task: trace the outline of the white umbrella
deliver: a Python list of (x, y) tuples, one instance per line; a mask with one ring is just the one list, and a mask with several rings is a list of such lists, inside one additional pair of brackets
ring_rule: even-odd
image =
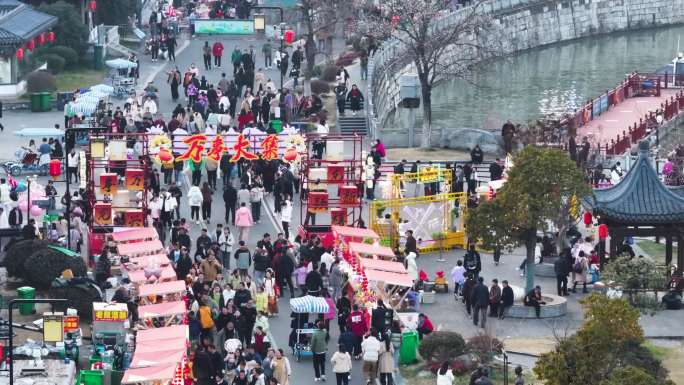
[(88, 93), (81, 94), (77, 96), (76, 101), (77, 102), (83, 102), (83, 101), (87, 102), (91, 102), (98, 103), (101, 98), (100, 96), (94, 93), (92, 93), (88, 92)]
[(137, 64), (133, 62), (124, 59), (118, 58), (117, 59), (107, 60), (105, 63), (108, 67), (116, 69), (125, 69), (136, 68)]
[(93, 92), (99, 92), (106, 95), (110, 95), (114, 92), (114, 88), (112, 86), (104, 84), (99, 84), (91, 87), (90, 86), (90, 91)]
[(77, 101), (77, 102), (73, 104), (72, 109), (74, 113), (82, 113), (86, 115), (90, 115), (94, 113), (96, 111), (97, 107), (97, 102), (94, 103), (90, 102), (82, 101), (81, 102)]

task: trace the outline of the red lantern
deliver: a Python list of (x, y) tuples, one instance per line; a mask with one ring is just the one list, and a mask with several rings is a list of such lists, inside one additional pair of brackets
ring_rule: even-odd
[(35, 47), (35, 42), (33, 40), (29, 40), (26, 44), (26, 48), (30, 51), (34, 49)]
[(599, 238), (602, 239), (603, 239), (607, 238), (608, 234), (608, 226), (605, 224), (600, 224), (598, 227)]
[(592, 223), (592, 216), (591, 212), (585, 212), (583, 215), (583, 223), (587, 226), (591, 225)]
[(97, 2), (95, 0), (91, 0), (89, 3), (89, 10), (95, 12), (97, 8)]
[(16, 52), (16, 58), (20, 61), (22, 61), (24, 57), (24, 53), (23, 48), (18, 48)]
[(61, 174), (61, 161), (58, 159), (51, 159), (49, 163), (49, 174), (52, 176), (53, 180), (57, 180), (58, 178)]
[(38, 35), (36, 39), (37, 39), (38, 43), (42, 46), (44, 46), (46, 42), (46, 34), (44, 33), (40, 33), (42, 34)]
[(288, 30), (284, 32), (284, 39), (285, 43), (292, 44), (295, 40), (295, 35), (294, 31), (290, 30)]
[(55, 41), (56, 40), (56, 36), (54, 32), (51, 31), (47, 33), (47, 41), (51, 43)]
[(392, 28), (396, 28), (398, 25), (401, 19), (399, 15), (393, 15), (391, 19)]

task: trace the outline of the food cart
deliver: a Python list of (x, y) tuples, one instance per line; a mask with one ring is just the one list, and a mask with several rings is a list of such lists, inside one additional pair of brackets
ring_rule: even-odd
[(187, 311), (184, 301), (175, 301), (173, 302), (161, 303), (142, 306), (138, 307), (139, 327), (143, 329), (152, 328), (165, 327), (173, 325), (181, 325), (186, 321)]
[[(293, 313), (300, 315), (305, 315), (308, 319), (308, 314), (315, 313), (323, 314), (329, 312), (330, 308), (326, 300), (322, 297), (318, 297), (308, 295), (290, 299), (290, 306)], [(295, 335), (295, 342), (292, 349), (296, 360), (299, 361), (302, 357), (313, 356), (311, 348), (311, 339), (313, 332), (317, 329), (306, 327), (308, 328), (299, 328), (300, 322), (296, 322), (297, 325), (294, 331)]]
[(156, 303), (178, 301), (182, 300), (186, 293), (186, 285), (184, 281), (177, 280), (175, 281), (141, 285), (138, 289), (138, 296), (140, 297), (142, 306)]

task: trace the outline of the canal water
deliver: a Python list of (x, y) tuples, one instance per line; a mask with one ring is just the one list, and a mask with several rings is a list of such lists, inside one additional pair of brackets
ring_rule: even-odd
[[(482, 64), (474, 73), (470, 82), (455, 80), (438, 85), (433, 94), (433, 126), (439, 128), (472, 128), (499, 129), (506, 119), (510, 119), (515, 123), (523, 123), (550, 114), (559, 114), (572, 111), (588, 100), (615, 86), (631, 71), (652, 72), (670, 62), (676, 55), (678, 40), (681, 36), (680, 51), (684, 51), (684, 26), (672, 27), (606, 35), (577, 40), (526, 51), (495, 63)], [(393, 116), (389, 124), (407, 126), (405, 111), (399, 110), (398, 115)], [(418, 109), (417, 128), (422, 124), (422, 113)]]

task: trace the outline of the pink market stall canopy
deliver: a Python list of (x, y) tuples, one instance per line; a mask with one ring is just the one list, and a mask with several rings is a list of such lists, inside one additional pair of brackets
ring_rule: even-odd
[(152, 255), (148, 255), (134, 258), (130, 258), (128, 263), (126, 264), (128, 270), (136, 270), (133, 268), (128, 269), (128, 265), (131, 265), (132, 267), (143, 268), (149, 266), (155, 265), (162, 266), (170, 265), (170, 261), (166, 254), (156, 254)]
[(379, 240), (380, 238), (376, 232), (372, 230), (346, 226), (332, 226), (331, 229), (334, 236), (346, 242), (349, 241), (357, 241), (361, 242), (365, 239)]
[(154, 383), (170, 383), (174, 377), (179, 363), (164, 364), (156, 366), (136, 368), (126, 370), (120, 384), (131, 384)]
[(353, 242), (349, 242), (349, 248), (350, 252), (355, 253), (361, 255), (375, 255), (381, 257), (388, 257), (392, 258), (396, 256), (395, 255), (392, 249), (388, 247), (384, 246), (374, 245), (363, 243)]
[[(135, 353), (146, 353), (180, 349), (187, 349), (188, 345), (187, 339), (185, 337), (179, 338), (178, 337), (171, 339), (164, 339), (162, 344), (159, 340), (137, 341), (135, 351)], [(150, 330), (154, 330), (167, 329), (165, 328), (159, 328), (155, 329), (147, 329)], [(141, 332), (139, 330), (138, 334)]]
[(383, 271), (393, 273), (407, 274), (407, 270), (402, 263), (389, 261), (379, 260), (367, 258), (360, 258), (360, 262), (363, 267), (365, 271), (372, 270)]
[(186, 285), (184, 281), (177, 280), (177, 281), (164, 282), (153, 284), (146, 284), (139, 286), (138, 293), (143, 305), (155, 303), (159, 300), (157, 297), (162, 296), (161, 302), (168, 302), (181, 300), (186, 291)]
[(158, 254), (164, 251), (163, 244), (158, 240), (140, 242), (117, 244), (117, 250), (119, 255), (131, 257), (138, 257), (146, 255), (151, 255)]
[(175, 270), (170, 265), (166, 265), (158, 270), (159, 276), (156, 275), (157, 272), (151, 272), (145, 269), (141, 269), (133, 271), (128, 272), (128, 276), (131, 283), (138, 284), (142, 284), (148, 281), (151, 276), (155, 276), (159, 282), (175, 281), (177, 278)]
[(148, 305), (140, 306), (138, 309), (138, 314), (140, 318), (161, 317), (173, 316), (178, 315), (185, 315), (187, 312), (184, 301), (174, 301), (176, 302), (171, 302)]
[(110, 236), (113, 242), (122, 243), (134, 241), (145, 241), (154, 240), (158, 239), (158, 235), (155, 229), (151, 227), (144, 227), (140, 228), (127, 228), (120, 230), (114, 231)]
[(413, 286), (413, 281), (410, 276), (406, 273), (393, 273), (384, 271), (374, 270), (365, 270), (365, 275), (368, 281), (377, 282), (383, 282), (388, 285), (392, 285), (399, 286), (409, 287)]
[(136, 341), (137, 343), (153, 341), (159, 342), (160, 340), (164, 340), (162, 344), (167, 344), (166, 340), (181, 339), (185, 340), (188, 336), (189, 330), (187, 325), (176, 325), (167, 327), (143, 330), (137, 331)]
[(154, 352), (135, 352), (130, 365), (131, 368), (136, 368), (162, 365), (169, 364), (175, 364), (181, 362), (185, 356), (187, 350), (183, 349), (173, 349)]

